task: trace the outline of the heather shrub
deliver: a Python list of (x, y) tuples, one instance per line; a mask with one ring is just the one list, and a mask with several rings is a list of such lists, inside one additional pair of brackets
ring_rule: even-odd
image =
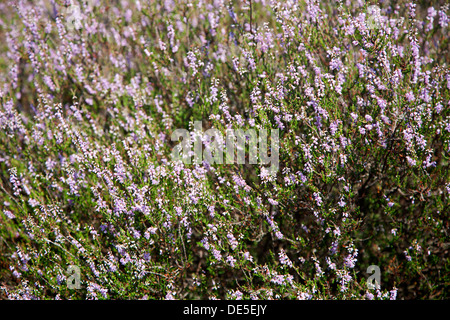
[[(13, 299), (448, 299), (449, 268), (448, 245), (450, 174), (450, 92), (448, 4), (443, 1), (278, 1), (170, 0), (160, 1), (46, 0), (34, 1), (17, 0), (0, 2), (0, 298)], [(249, 160), (250, 147), (245, 148), (246, 163), (212, 163), (205, 157), (200, 163), (172, 158), (178, 141), (172, 138), (177, 129), (186, 129), (194, 138), (212, 127), (225, 136), (228, 130), (278, 131), (280, 144), (275, 151), (268, 135), (269, 154), (279, 156), (279, 169), (272, 175), (259, 153), (256, 165)], [(367, 284), (369, 266), (380, 267), (380, 288), (372, 288)], [(80, 288), (71, 287), (74, 267), (79, 269)], [(201, 132), (193, 125), (201, 120)], [(203, 139), (203, 150), (210, 143)]]

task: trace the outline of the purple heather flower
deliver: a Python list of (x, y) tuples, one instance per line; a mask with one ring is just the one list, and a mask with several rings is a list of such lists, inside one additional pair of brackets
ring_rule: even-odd
[(414, 95), (412, 91), (409, 91), (405, 96), (409, 103), (410, 102), (411, 102), (415, 100), (415, 99)]
[(234, 268), (235, 267), (236, 259), (234, 258), (230, 255), (228, 255), (226, 259), (226, 261), (230, 266)]
[(282, 248), (279, 253), (279, 260), (281, 264), (286, 265), (289, 267), (293, 267), (292, 261), (289, 258), (286, 253)]
[(338, 129), (338, 123), (339, 122), (335, 121), (331, 123), (330, 126), (330, 131), (333, 136), (334, 136)]
[(285, 276), (283, 275), (274, 275), (272, 279), (271, 278), (271, 282), (276, 284), (279, 285), (284, 285), (285, 280)]
[(212, 253), (213, 251), (214, 258), (219, 261), (222, 259), (222, 255), (221, 255), (220, 251), (215, 248), (213, 248)]
[(405, 250), (404, 252), (405, 258), (406, 256), (407, 261), (411, 261), (412, 259), (410, 255), (409, 254), (408, 250)]
[(368, 300), (373, 300), (374, 299), (374, 295), (372, 293), (368, 292), (366, 292), (366, 295), (365, 295)]
[(237, 248), (238, 244), (238, 243), (233, 234), (232, 233), (228, 233), (227, 236), (228, 239), (231, 247), (233, 251), (234, 250)]
[(317, 206), (321, 206), (322, 204), (322, 199), (319, 192), (314, 192), (314, 195), (313, 193)]
[(390, 291), (390, 300), (396, 300), (397, 294), (397, 290), (398, 292), (397, 288), (394, 288), (394, 289)]
[(14, 214), (10, 211), (8, 210), (4, 210), (3, 212), (8, 219), (12, 219), (16, 218)]
[(246, 260), (251, 262), (253, 261), (253, 257), (251, 255), (247, 250), (243, 255)]
[(359, 127), (360, 134), (363, 135), (367, 132), (366, 131), (364, 127)]

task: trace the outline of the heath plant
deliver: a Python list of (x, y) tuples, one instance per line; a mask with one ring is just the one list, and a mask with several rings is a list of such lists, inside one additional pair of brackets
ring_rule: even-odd
[(449, 299), (450, 128), (449, 7), (447, 1), (187, 0), (5, 0), (0, 5), (0, 299)]

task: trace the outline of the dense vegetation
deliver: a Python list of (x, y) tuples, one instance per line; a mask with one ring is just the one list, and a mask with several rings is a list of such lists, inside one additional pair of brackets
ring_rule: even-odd
[[(449, 6), (445, 1), (355, 1), (275, 0), (231, 1), (180, 0), (176, 1), (128, 0), (17, 0), (0, 2), (0, 299), (442, 299), (449, 298), (450, 129)], [(279, 130), (279, 171), (270, 176), (266, 165), (246, 163), (199, 164), (176, 161), (170, 156), (177, 142), (170, 138), (176, 129), (193, 130), (194, 121), (202, 121), (203, 131), (213, 127), (225, 135), (227, 129)], [(367, 287), (367, 269), (372, 264), (381, 269), (381, 290)], [(80, 267), (81, 289), (70, 289), (68, 266)]]

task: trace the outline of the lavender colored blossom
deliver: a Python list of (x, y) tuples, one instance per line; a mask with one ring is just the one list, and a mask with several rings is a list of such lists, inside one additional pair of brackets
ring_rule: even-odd
[[(429, 258), (446, 256), (443, 234), (450, 192), (446, 167), (450, 155), (449, 72), (446, 60), (449, 4), (443, 3), (407, 2), (403, 4), (390, 1), (372, 5), (359, 1), (282, 1), (278, 0), (228, 1), (109, 1), (104, 0), (26, 1), (0, 1), (2, 36), (0, 59), (0, 166), (3, 174), (0, 183), (0, 258), (8, 267), (0, 272), (9, 281), (0, 294), (9, 299), (198, 299), (397, 299), (441, 297), (442, 292), (434, 290), (446, 260)], [(246, 161), (212, 161), (203, 157), (216, 146), (214, 154), (230, 145), (229, 133), (238, 130), (257, 133), (256, 146), (248, 141), (233, 152)], [(382, 275), (389, 281), (380, 290), (360, 290), (368, 275), (358, 271), (369, 256), (372, 264), (395, 263), (396, 272)], [(63, 269), (67, 266), (78, 266), (83, 290), (67, 290), (66, 283), (78, 275)], [(263, 132), (278, 132), (277, 138), (267, 136), (270, 146), (265, 153)], [(278, 157), (277, 171), (267, 165), (267, 158)], [(203, 132), (218, 131), (223, 137), (207, 139)], [(408, 271), (419, 268), (423, 275), (419, 277)], [(402, 290), (387, 285), (402, 282)], [(171, 157), (178, 147), (182, 158)], [(181, 132), (178, 143), (171, 138)]]

